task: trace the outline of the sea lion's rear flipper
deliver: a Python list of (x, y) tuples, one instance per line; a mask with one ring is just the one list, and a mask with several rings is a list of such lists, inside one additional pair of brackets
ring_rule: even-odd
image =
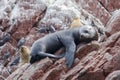
[(64, 56), (59, 56), (52, 54), (43, 52), (39, 52), (35, 55), (31, 55), (30, 63), (32, 64), (33, 63), (42, 59), (46, 58), (47, 57), (51, 58), (58, 59), (62, 58)]
[(62, 58), (62, 55), (57, 56), (57, 55), (52, 54), (43, 52), (39, 52), (38, 54), (41, 58), (50, 57), (48, 58), (53, 58), (57, 59)]

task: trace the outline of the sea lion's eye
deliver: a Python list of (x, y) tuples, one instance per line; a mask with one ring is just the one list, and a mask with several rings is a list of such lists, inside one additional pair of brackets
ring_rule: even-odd
[(84, 33), (89, 33), (89, 31), (88, 30), (84, 30)]

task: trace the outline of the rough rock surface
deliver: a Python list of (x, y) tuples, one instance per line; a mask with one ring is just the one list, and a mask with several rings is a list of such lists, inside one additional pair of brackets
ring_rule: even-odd
[(119, 80), (120, 78), (120, 70), (115, 70), (117, 71), (114, 71), (107, 76), (105, 80)]
[[(120, 63), (120, 29), (120, 9), (119, 11), (120, 6), (120, 2), (119, 0), (113, 1), (115, 0), (1, 0), (0, 3), (0, 41), (1, 41), (6, 33), (10, 33), (11, 37), (9, 41), (2, 46), (0, 46), (0, 80), (115, 80), (120, 79), (119, 77)], [(76, 18), (76, 17), (80, 18), (82, 23), (84, 24), (88, 24), (90, 25), (92, 21), (99, 27), (103, 28), (105, 26), (104, 30), (106, 34), (107, 35), (101, 36), (100, 41), (94, 41), (90, 43), (86, 44), (80, 44), (77, 49), (75, 57), (75, 61), (72, 67), (73, 68), (68, 69), (65, 63), (65, 59), (64, 58), (57, 60), (46, 58), (31, 65), (30, 64), (26, 64), (22, 66), (18, 64), (11, 66), (10, 65), (10, 64), (15, 58), (19, 56), (19, 52), (16, 49), (17, 44), (20, 38), (23, 37), (26, 39), (25, 45), (29, 48), (31, 48), (32, 44), (36, 39), (40, 38), (45, 35), (48, 35), (45, 33), (39, 33), (38, 29), (42, 27), (48, 28), (50, 25), (54, 26), (57, 31), (60, 30), (67, 29), (71, 26), (70, 25), (74, 18)]]
[(104, 6), (107, 11), (111, 12), (120, 8), (120, 1), (118, 0), (115, 1), (111, 0), (98, 0), (102, 6)]

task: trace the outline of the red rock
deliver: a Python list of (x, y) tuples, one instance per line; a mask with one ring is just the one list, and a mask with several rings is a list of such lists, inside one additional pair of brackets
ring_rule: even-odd
[[(41, 36), (42, 38), (45, 34), (43, 32), (43, 34), (36, 31), (34, 30), (36, 29), (32, 28), (29, 33), (26, 37), (26, 40), (25, 45), (29, 47), (31, 47), (34, 41), (40, 38)], [(34, 37), (34, 35), (35, 35), (35, 36)]]
[[(7, 80), (58, 80), (104, 80), (107, 75), (111, 72), (120, 69), (119, 60), (120, 54), (119, 56), (120, 48), (120, 41), (119, 16), (119, 10), (113, 14), (111, 14), (111, 11), (118, 9), (118, 0), (113, 3), (112, 2), (114, 1), (110, 1), (106, 4), (105, 0), (77, 0), (73, 1), (70, 0), (66, 2), (66, 0), (13, 0), (6, 0), (2, 0), (0, 3), (2, 7), (6, 9), (2, 11), (0, 8), (1, 14), (0, 12), (0, 37), (2, 38), (6, 32), (10, 32), (12, 37), (11, 37), (10, 41), (5, 44), (4, 46), (0, 47), (0, 56), (1, 58), (7, 50), (9, 50), (11, 54), (9, 59), (8, 59), (4, 61), (0, 58), (0, 79), (7, 77)], [(57, 30), (69, 28), (70, 25), (74, 17), (80, 17), (80, 18), (83, 23), (88, 22), (88, 25), (93, 20), (97, 26), (102, 26), (107, 24), (106, 29), (107, 37), (103, 37), (105, 38), (99, 42), (92, 43), (80, 45), (77, 50), (77, 52), (75, 56), (75, 61), (73, 65), (69, 70), (67, 66), (66, 67), (66, 63), (65, 58), (64, 58), (57, 60), (52, 60), (48, 58), (46, 58), (31, 65), (30, 64), (26, 64), (22, 66), (20, 66), (16, 65), (11, 67), (8, 65), (10, 60), (12, 60), (14, 56), (20, 56), (18, 55), (14, 55), (17, 43), (17, 42), (21, 37), (25, 37), (26, 41), (25, 45), (30, 48), (31, 47), (33, 42), (39, 38), (47, 34), (42, 34), (36, 31), (35, 30), (36, 27), (41, 27), (45, 26), (48, 27), (51, 23)], [(4, 65), (8, 69), (11, 74), (10, 76), (4, 69)], [(9, 9), (5, 8), (8, 5), (11, 7)], [(1, 16), (4, 12), (5, 12), (5, 16)], [(1, 67), (2, 64), (3, 67)], [(4, 2), (5, 4), (2, 3)]]
[(97, 51), (100, 47), (99, 43), (95, 41), (92, 42), (88, 44), (79, 45), (79, 48), (77, 50), (76, 55), (75, 53), (76, 57), (78, 57), (80, 59), (88, 54), (93, 51)]
[(111, 16), (109, 12), (96, 0), (82, 0), (84, 1), (79, 0), (79, 4), (77, 1), (77, 4), (82, 5), (79, 7), (81, 7), (87, 11), (92, 14), (99, 19), (100, 19), (101, 22), (105, 25), (107, 23)]
[(101, 3), (106, 9), (107, 10), (110, 12), (114, 11), (120, 8), (120, 1), (118, 0), (115, 1), (111, 0), (97, 0), (101, 2)]
[(9, 27), (9, 20), (7, 19), (3, 19), (2, 24), (3, 28), (6, 29)]
[[(32, 64), (34, 65), (26, 64), (24, 65), (19, 68), (14, 72), (13, 71), (12, 75), (10, 75), (7, 79), (7, 80), (18, 79), (25, 79), (23, 80), (27, 79), (30, 79), (35, 80), (39, 78), (39, 77), (43, 75), (43, 72), (42, 74), (41, 69), (44, 73), (45, 69), (46, 71), (47, 69), (52, 63), (52, 62), (49, 58), (45, 58), (47, 59), (44, 59), (37, 63)], [(39, 76), (37, 75), (35, 74), (39, 74)], [(29, 74), (28, 75), (28, 73), (29, 73)]]
[(72, 78), (70, 77), (72, 77), (77, 73), (81, 71), (82, 68), (83, 70), (83, 65), (81, 64), (76, 65), (74, 68), (73, 68), (67, 72), (67, 73), (61, 76), (60, 79), (64, 80), (68, 79), (68, 80)]
[[(2, 61), (2, 63), (4, 66), (5, 67), (8, 65), (11, 59), (11, 56), (15, 54), (15, 50), (13, 46), (8, 42), (3, 46), (2, 47), (0, 51), (0, 58)], [(8, 58), (9, 59), (4, 59), (2, 58), (6, 56), (2, 56), (5, 55), (7, 52), (11, 53), (10, 54)]]
[(65, 67), (64, 68), (63, 64), (56, 66), (45, 73), (41, 80), (59, 80), (60, 79), (60, 75), (64, 75), (64, 71)]
[(106, 32), (109, 37), (110, 35), (120, 31), (120, 25), (119, 27), (120, 23), (120, 10), (115, 11), (114, 13), (108, 22), (106, 26)]
[(18, 46), (17, 45), (17, 40), (15, 40), (15, 38), (11, 36), (9, 43), (14, 47)]
[[(71, 80), (77, 79), (84, 80), (84, 79), (86, 80), (89, 79), (87, 80), (91, 79), (89, 80), (104, 80), (105, 77), (103, 73), (103, 70), (99, 68), (107, 61), (105, 60), (109, 60), (110, 59), (105, 56), (105, 51), (106, 53), (107, 49), (103, 50), (105, 49), (100, 49), (102, 50), (96, 51), (91, 52), (81, 59), (79, 63), (76, 65), (64, 75), (61, 77), (63, 80), (68, 79), (69, 80), (73, 79)], [(90, 78), (86, 78), (86, 76), (90, 76), (92, 77)], [(96, 77), (92, 76), (91, 75), (91, 74), (96, 75), (94, 76)], [(100, 75), (100, 77), (99, 78), (96, 76)], [(104, 62), (99, 62), (102, 61)]]
[(8, 42), (2, 47), (2, 49), (0, 55), (2, 55), (8, 51), (9, 51), (11, 55), (13, 55), (15, 51), (13, 46)]
[(105, 80), (119, 80), (120, 78), (120, 70), (116, 70), (116, 71), (111, 72), (106, 78)]
[(1, 76), (0, 75), (0, 80), (5, 80), (5, 77)]
[(6, 32), (2, 32), (0, 29), (0, 40), (4, 39), (3, 38), (6, 34)]
[(105, 77), (102, 71), (98, 71), (94, 72), (88, 72), (84, 75), (83, 76), (78, 78), (78, 80), (104, 80), (105, 78)]
[[(102, 64), (103, 65), (108, 61), (109, 61), (113, 58), (111, 54), (107, 53), (103, 53), (105, 54), (101, 60), (97, 63), (95, 67), (94, 72), (98, 71), (99, 69), (102, 70)], [(102, 72), (103, 72), (104, 71), (102, 71)]]
[(113, 34), (109, 37), (105, 39), (107, 40), (101, 43), (102, 48), (103, 47), (112, 47), (116, 45), (117, 43), (115, 42), (119, 39), (120, 33), (120, 32), (117, 32)]
[(67, 1), (67, 4), (65, 0), (58, 0), (60, 1), (56, 1), (52, 6), (49, 6), (46, 12), (46, 14), (43, 19), (39, 22), (38, 27), (44, 27), (42, 26), (49, 27), (51, 25), (52, 25), (58, 30), (62, 29), (66, 29), (69, 28), (70, 25), (74, 17), (80, 14), (80, 13), (77, 8), (73, 8), (76, 6), (70, 1)]
[(7, 78), (10, 74), (6, 67), (2, 70), (2, 76), (6, 78), (6, 76)]
[(19, 23), (18, 27), (17, 25), (18, 28), (12, 36), (17, 40), (18, 40), (22, 37), (25, 37), (32, 27), (32, 25), (33, 25), (31, 21), (25, 21), (21, 23)]
[(116, 43), (115, 41), (115, 46), (120, 46), (120, 37), (119, 39), (117, 39)]
[(52, 67), (52, 68), (56, 66), (61, 65), (61, 64), (65, 66), (66, 65), (65, 62), (65, 58), (63, 58), (58, 60), (57, 60)]
[(116, 46), (112, 48), (111, 48), (109, 52), (109, 53), (113, 55), (113, 58), (105, 63), (103, 66), (103, 69), (106, 75), (111, 72), (117, 70), (119, 70), (120, 68), (120, 63), (119, 65), (120, 57), (119, 59), (120, 55), (119, 53), (120, 51), (120, 47), (116, 47)]
[[(0, 34), (2, 35), (3, 32), (0, 30)], [(2, 37), (3, 36), (0, 36), (1, 39)]]
[[(18, 65), (14, 65), (16, 66), (7, 66), (7, 68), (11, 75), (18, 67)], [(7, 78), (7, 77), (6, 76), (6, 78)]]
[[(24, 37), (28, 34), (26, 33), (29, 33), (30, 29), (34, 26), (34, 23), (35, 25), (37, 21), (41, 18), (41, 14), (43, 13), (46, 8), (46, 7), (41, 1), (41, 4), (32, 5), (33, 4), (28, 3), (20, 2), (22, 3), (17, 3), (19, 4), (15, 6), (12, 12), (13, 14), (14, 12), (14, 14), (11, 15), (10, 21), (13, 22), (14, 19), (14, 23), (12, 23), (11, 24), (11, 28), (10, 26), (9, 33), (10, 31), (13, 35), (12, 36), (17, 40), (18, 40), (22, 37)], [(20, 13), (16, 16), (15, 17), (15, 11), (16, 13)], [(39, 5), (40, 7), (37, 6)]]

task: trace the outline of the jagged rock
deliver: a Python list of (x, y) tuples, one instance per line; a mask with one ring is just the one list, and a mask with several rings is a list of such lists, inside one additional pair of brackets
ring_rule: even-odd
[(38, 63), (34, 63), (33, 65), (27, 64), (26, 64), (22, 66), (19, 67), (21, 68), (19, 68), (14, 72), (13, 73), (13, 74), (8, 77), (7, 80), (17, 80), (15, 79), (22, 80), (20, 79), (25, 80), (27, 79), (27, 80), (31, 79), (34, 80), (39, 79), (39, 77), (43, 75), (44, 71), (46, 71), (48, 67), (52, 64), (52, 61), (48, 58), (42, 60)]
[[(105, 80), (105, 78), (109, 80), (110, 78), (106, 78), (107, 75), (112, 72), (119, 69), (120, 67), (119, 63), (120, 41), (119, 16), (120, 10), (115, 11), (115, 10), (120, 8), (119, 4), (119, 0), (114, 1), (110, 0), (68, 0), (70, 1), (62, 0), (1, 0), (0, 3), (0, 39), (1, 41), (3, 37), (8, 31), (11, 35), (10, 41), (5, 44), (1, 47), (0, 48), (0, 80), (5, 80), (7, 77), (7, 80)], [(51, 24), (56, 29), (58, 30), (55, 31), (69, 28), (70, 25), (73, 20), (74, 16), (80, 18), (83, 25), (87, 24), (91, 25), (92, 20), (98, 28), (104, 29), (103, 27), (105, 26), (106, 35), (104, 35), (100, 41), (93, 42), (88, 44), (80, 44), (78, 47), (75, 57), (75, 61), (72, 67), (73, 68), (68, 69), (65, 62), (65, 58), (64, 58), (57, 60), (46, 58), (34, 64), (30, 65), (31, 64), (26, 64), (22, 66), (17, 65), (11, 66), (9, 66), (9, 64), (14, 58), (19, 56), (19, 52), (15, 52), (15, 51), (18, 41), (21, 37), (25, 37), (26, 41), (25, 44), (30, 50), (30, 48), (35, 40), (47, 34), (41, 33), (35, 30), (37, 29), (35, 28), (45, 27), (49, 27)], [(10, 56), (7, 59), (3, 60), (4, 54), (6, 54), (6, 50), (10, 52)]]
[[(42, 33), (44, 34), (41, 33), (41, 34), (34, 30), (36, 29), (32, 28), (27, 36), (26, 35), (26, 40), (25, 45), (29, 47), (31, 47), (33, 42), (39, 38), (44, 36), (46, 34)], [(34, 36), (35, 35), (37, 36)]]
[[(105, 48), (106, 47), (111, 47), (115, 46), (115, 44), (117, 45), (119, 38), (120, 34), (120, 32), (117, 32), (115, 33), (109, 37), (107, 38), (106, 39), (103, 43), (100, 44)], [(117, 43), (116, 43), (116, 42), (117, 42)]]
[(46, 5), (40, 1), (39, 2), (39, 3), (34, 2), (32, 5), (30, 2), (21, 2), (19, 3), (18, 1), (18, 4), (16, 4), (11, 13), (10, 18), (10, 25), (11, 25), (9, 29), (9, 32), (13, 34), (12, 36), (17, 40), (18, 40), (22, 37), (25, 37), (30, 30), (37, 22), (42, 16), (41, 15), (46, 9)]
[(120, 55), (119, 53), (120, 51), (120, 47), (118, 46), (116, 46), (112, 48), (109, 50), (109, 52), (112, 56), (113, 54), (113, 58), (105, 63), (103, 66), (103, 68), (105, 75), (109, 75), (107, 74), (113, 71), (118, 70), (120, 69), (120, 63), (119, 65), (120, 61), (120, 57), (119, 59)]
[(11, 55), (14, 54), (15, 51), (13, 46), (8, 42), (3, 46), (0, 48), (3, 50), (0, 51), (0, 55), (2, 55), (8, 51), (9, 51)]
[(2, 69), (2, 76), (5, 78), (9, 76), (10, 74), (6, 67)]
[(106, 26), (106, 32), (107, 36), (109, 36), (119, 31), (120, 31), (120, 25), (119, 27), (120, 23), (120, 10), (116, 10), (116, 12), (115, 10), (112, 16), (108, 22)]
[(78, 77), (79, 80), (104, 80), (105, 78), (104, 73), (103, 75), (103, 71), (97, 71), (93, 72), (89, 72), (84, 75), (82, 76), (84, 77)]
[(96, 50), (100, 49), (100, 44), (96, 41), (94, 41), (88, 44), (84, 44), (78, 46), (80, 47), (77, 49), (75, 56), (76, 54), (76, 57), (80, 59), (88, 54), (93, 51), (98, 51)]
[(115, 43), (115, 46), (120, 46), (120, 39), (119, 37)]
[(120, 5), (118, 4), (120, 4), (119, 0), (116, 0), (115, 2), (112, 0), (97, 0), (100, 1), (101, 5), (105, 7), (106, 10), (110, 12), (114, 11), (118, 9), (120, 9)]
[(55, 1), (53, 5), (48, 6), (46, 13), (43, 19), (39, 22), (38, 27), (50, 27), (48, 26), (53, 25), (56, 29), (60, 30), (58, 29), (64, 29), (69, 28), (70, 25), (74, 17), (81, 17), (79, 16), (80, 12), (75, 8), (74, 2), (73, 4), (71, 0), (67, 1), (67, 2), (66, 4), (66, 0), (58, 0), (56, 1)]
[(120, 70), (116, 70), (118, 71), (114, 71), (107, 76), (105, 80), (119, 80), (120, 78)]
[(64, 69), (65, 71), (65, 66), (64, 68), (63, 64), (61, 64), (53, 68), (46, 72), (42, 78), (40, 79), (43, 80), (55, 80), (53, 79), (58, 80), (59, 80), (62, 74), (63, 76), (65, 73)]
[(43, 19), (39, 22), (38, 26), (39, 28), (42, 27), (50, 27), (48, 26), (53, 25), (56, 29), (60, 30), (58, 29), (64, 29), (69, 28), (70, 25), (73, 20), (73, 18), (77, 17), (80, 18), (83, 24), (91, 24), (92, 19), (94, 22), (95, 20), (95, 22), (97, 26), (101, 26), (101, 27), (103, 26), (98, 19), (97, 19), (93, 16), (91, 15), (86, 11), (81, 8), (82, 6), (79, 7), (78, 5), (80, 5), (79, 3), (76, 7), (75, 3), (76, 4), (74, 1), (67, 1), (67, 4), (65, 0), (59, 0), (58, 2), (58, 0), (52, 5), (48, 6), (48, 8), (46, 12), (46, 14)]
[(79, 6), (86, 10), (90, 13), (94, 15), (95, 17), (99, 18), (101, 22), (105, 25), (107, 23), (111, 16), (109, 12), (105, 9), (103, 5), (99, 4), (101, 3), (96, 0), (86, 0), (80, 1), (82, 0), (76, 0), (77, 7), (78, 6)]
[(12, 35), (10, 40), (11, 41), (9, 41), (12, 46), (15, 47), (17, 46), (17, 41)]
[(9, 27), (9, 21), (10, 13), (12, 9), (12, 7), (9, 3), (9, 1), (5, 0), (1, 0), (0, 3), (0, 13), (1, 11), (0, 16), (0, 26), (3, 28), (0, 30), (4, 31), (8, 31), (7, 30)]

